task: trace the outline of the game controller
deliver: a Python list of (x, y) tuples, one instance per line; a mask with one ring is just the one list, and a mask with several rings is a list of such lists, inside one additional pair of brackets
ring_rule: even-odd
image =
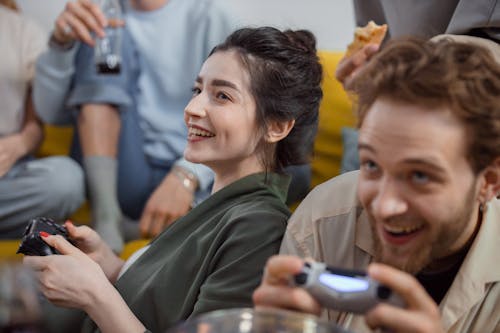
[(405, 303), (402, 298), (395, 293), (389, 288), (370, 278), (364, 272), (327, 267), (325, 263), (309, 262), (304, 265), (302, 272), (294, 276), (293, 281), (294, 284), (305, 289), (324, 307), (338, 311), (364, 314), (378, 304), (384, 302), (399, 307), (405, 307)]
[(16, 253), (21, 253), (30, 256), (45, 256), (59, 253), (56, 249), (48, 245), (42, 238), (39, 233), (43, 231), (51, 235), (60, 235), (69, 240), (69, 236), (65, 227), (56, 223), (54, 220), (46, 217), (37, 217), (30, 220), (26, 228), (20, 245)]

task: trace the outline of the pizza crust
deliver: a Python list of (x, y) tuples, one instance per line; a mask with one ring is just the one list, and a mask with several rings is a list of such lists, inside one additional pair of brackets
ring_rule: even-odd
[(345, 56), (348, 57), (368, 44), (375, 44), (380, 45), (385, 37), (387, 30), (387, 24), (379, 25), (370, 20), (367, 25), (363, 27), (356, 27), (354, 35), (354, 40), (348, 46), (347, 51)]

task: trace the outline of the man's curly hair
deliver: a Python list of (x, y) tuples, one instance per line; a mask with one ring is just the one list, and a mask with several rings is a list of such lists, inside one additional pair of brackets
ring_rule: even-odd
[(430, 110), (439, 106), (447, 106), (466, 127), (467, 135), (467, 158), (474, 172), (479, 173), (500, 156), (500, 64), (495, 61), (489, 50), (476, 45), (444, 39), (435, 42), (412, 38), (391, 41), (372, 59), (356, 78), (355, 89), (358, 95), (357, 106), (360, 127), (366, 114), (377, 98), (386, 97), (408, 103), (429, 107)]

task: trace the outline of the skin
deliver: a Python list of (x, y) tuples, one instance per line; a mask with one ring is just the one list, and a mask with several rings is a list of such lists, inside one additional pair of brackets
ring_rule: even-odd
[(364, 66), (378, 51), (380, 46), (377, 44), (368, 44), (350, 56), (348, 57), (343, 57), (336, 68), (336, 72), (335, 75), (338, 81), (341, 82), (346, 90), (352, 90), (355, 79)]
[(31, 96), (31, 91), (29, 91), (26, 99), (25, 116), (24, 125), (20, 132), (0, 138), (0, 177), (3, 177), (14, 165), (21, 158), (35, 151), (39, 146), (43, 138), (43, 131), (41, 123), (34, 111)]
[[(361, 128), (359, 136), (361, 169), (358, 186), (359, 199), (367, 211), (375, 233), (374, 242), (379, 245), (376, 261), (385, 262), (368, 265), (367, 270), (369, 275), (392, 289), (404, 299), (407, 307), (403, 309), (384, 304), (378, 305), (365, 315), (366, 322), (372, 329), (385, 328), (392, 332), (425, 332), (442, 333), (441, 318), (438, 307), (414, 277), (403, 269), (414, 273), (422, 270), (431, 271), (449, 263), (452, 257), (473, 239), (479, 223), (479, 204), (491, 200), (500, 188), (500, 157), (478, 174), (474, 174), (465, 156), (466, 127), (456, 119), (447, 107), (430, 109), (379, 97), (368, 111)], [(318, 315), (322, 308), (307, 292), (289, 285), (289, 279), (300, 271), (304, 261), (298, 257), (281, 255), (271, 258), (267, 263), (263, 280), (253, 296), (256, 306), (270, 306), (293, 309)], [(412, 233), (396, 240), (385, 235), (386, 226), (393, 227), (420, 227)]]
[[(247, 71), (243, 70), (238, 55), (233, 51), (218, 52), (209, 57), (201, 69), (193, 89), (193, 97), (185, 110), (185, 122), (188, 128), (188, 142), (184, 155), (186, 159), (194, 163), (202, 163), (210, 167), (215, 173), (213, 192), (245, 176), (264, 170), (257, 152), (257, 146), (263, 137), (259, 134), (256, 118), (256, 106), (254, 98), (250, 93), (250, 79)], [(291, 127), (278, 128), (277, 124), (275, 128), (271, 128), (266, 139), (270, 142), (275, 142), (288, 134)], [(196, 130), (205, 130), (209, 137), (194, 134)]]
[[(440, 268), (440, 261), (463, 248), (473, 235), (478, 224), (479, 200), (477, 179), (465, 157), (466, 153), (466, 129), (445, 106), (428, 112), (423, 107), (405, 104), (381, 97), (374, 103), (362, 124), (359, 141), (359, 153), (361, 166), (360, 179), (358, 185), (358, 195), (369, 216), (372, 228), (375, 232), (375, 240), (377, 252), (375, 260), (409, 272), (414, 274), (431, 264)], [(400, 230), (404, 228), (418, 229), (402, 237), (392, 237), (388, 230)]]
[[(215, 137), (198, 140), (191, 134), (186, 152), (186, 158), (207, 164), (215, 170), (215, 187), (220, 188), (240, 178), (256, 172), (264, 172), (264, 166), (259, 162), (257, 144), (261, 139), (273, 143), (285, 138), (292, 128), (295, 121), (280, 122), (272, 122), (266, 130), (257, 131), (255, 102), (249, 91), (249, 76), (234, 52), (217, 52), (208, 59), (203, 66), (195, 86), (192, 100), (186, 108), (185, 113), (186, 124), (202, 126), (216, 133)], [(96, 232), (86, 226), (76, 227), (67, 221), (66, 226), (70, 236), (76, 243), (75, 247), (61, 236), (41, 235), (44, 241), (58, 250), (62, 254), (42, 257), (24, 257), (24, 263), (34, 269), (37, 275), (42, 293), (53, 303), (60, 306), (78, 308), (87, 312), (103, 333), (122, 332), (144, 332), (145, 328), (130, 310), (112, 284), (115, 280), (124, 264), (102, 240)], [(227, 145), (227, 151), (218, 149), (221, 144)]]
[[(79, 40), (84, 42), (92, 46), (95, 44), (91, 34), (94, 33), (100, 38), (104, 37), (105, 33), (104, 29), (109, 25), (115, 27), (123, 26), (125, 22), (121, 20), (108, 20), (100, 9), (99, 5), (91, 0), (76, 0), (67, 2), (64, 10), (56, 19), (53, 34), (54, 39), (61, 44), (65, 44)], [(131, 0), (132, 7), (137, 10), (146, 11), (153, 11), (167, 4), (169, 0)]]

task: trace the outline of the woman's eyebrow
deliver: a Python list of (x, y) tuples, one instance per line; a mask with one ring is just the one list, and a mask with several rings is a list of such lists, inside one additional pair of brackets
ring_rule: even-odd
[(240, 91), (237, 86), (233, 83), (229, 81), (220, 79), (214, 79), (211, 83), (212, 85), (217, 86), (228, 87), (240, 92)]

